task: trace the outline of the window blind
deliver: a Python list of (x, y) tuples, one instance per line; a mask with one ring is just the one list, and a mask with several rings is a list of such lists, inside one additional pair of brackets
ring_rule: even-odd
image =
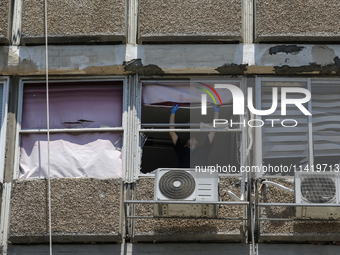
[[(308, 132), (307, 117), (294, 105), (287, 104), (287, 116), (281, 116), (281, 98), (280, 87), (278, 90), (278, 106), (275, 112), (269, 116), (263, 116), (262, 119), (266, 124), (262, 127), (263, 153), (263, 159), (294, 158), (304, 158), (308, 157)], [(262, 86), (262, 110), (269, 109), (272, 105), (272, 87), (277, 87), (274, 82), (273, 86)], [(283, 127), (280, 122), (285, 119), (295, 119), (299, 124), (295, 127)], [(300, 98), (305, 95), (289, 93), (286, 98)], [(274, 123), (274, 127), (272, 127), (272, 123), (268, 121), (264, 121), (267, 119), (278, 119)], [(287, 121), (286, 125), (293, 125), (294, 121)]]

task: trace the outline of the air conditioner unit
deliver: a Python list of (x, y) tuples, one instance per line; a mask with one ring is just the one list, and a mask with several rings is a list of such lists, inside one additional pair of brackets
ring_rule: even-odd
[(340, 217), (340, 207), (307, 207), (308, 204), (338, 204), (340, 201), (340, 189), (340, 183), (339, 174), (330, 172), (296, 172), (295, 175), (295, 199), (296, 203), (306, 204), (306, 207), (296, 207), (296, 217), (301, 218), (327, 219), (338, 218)]
[(177, 204), (173, 203), (165, 204), (155, 204), (154, 212), (156, 216), (176, 216), (199, 217), (217, 217), (218, 205), (204, 204), (204, 201), (211, 201), (218, 202), (218, 173), (212, 173), (214, 174), (198, 172), (192, 169), (156, 169), (155, 174), (154, 201), (197, 201), (197, 204)]

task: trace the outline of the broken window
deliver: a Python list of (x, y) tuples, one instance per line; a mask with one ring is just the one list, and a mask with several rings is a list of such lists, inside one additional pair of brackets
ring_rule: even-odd
[[(202, 128), (202, 125), (206, 125), (206, 129), (213, 128), (213, 121), (214, 111), (211, 105), (212, 100), (208, 99), (207, 116), (201, 116), (201, 100), (200, 96), (195, 97), (190, 91), (190, 80), (185, 81), (159, 82), (143, 82), (142, 87), (141, 129), (140, 128), (142, 153), (141, 164), (141, 173), (145, 174), (153, 171), (159, 168), (180, 168), (180, 162), (174, 145), (169, 133), (169, 129), (173, 126), (169, 124), (171, 111), (172, 107), (178, 104), (180, 109), (175, 113), (175, 132), (180, 142), (184, 145), (190, 138), (194, 136), (198, 142), (198, 146), (203, 145), (208, 136), (209, 132), (198, 132), (197, 130)], [(208, 158), (207, 165), (234, 166), (238, 173), (239, 168), (240, 154), (239, 150), (241, 133), (234, 132), (230, 132), (226, 128), (226, 132), (216, 132)], [(220, 109), (220, 118), (229, 120), (233, 118), (236, 123), (240, 119), (232, 115), (232, 96), (228, 90), (222, 90), (218, 92), (222, 99), (224, 105)], [(200, 116), (200, 123), (193, 123), (193, 116)], [(228, 82), (240, 86), (239, 80)], [(234, 129), (238, 128), (234, 125)]]
[[(53, 82), (49, 84), (49, 111), (50, 133), (50, 165), (51, 177), (123, 177), (122, 156), (122, 109), (123, 89), (122, 82), (106, 81), (104, 82)], [(47, 176), (47, 136), (46, 85), (42, 83), (24, 83), (23, 94), (20, 149), (19, 178), (42, 178)]]

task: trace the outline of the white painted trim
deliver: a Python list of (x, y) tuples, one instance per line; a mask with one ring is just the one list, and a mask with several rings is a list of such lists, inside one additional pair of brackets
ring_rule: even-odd
[(125, 181), (127, 177), (127, 171), (128, 165), (126, 162), (127, 154), (127, 150), (128, 128), (127, 123), (128, 115), (129, 93), (128, 94), (129, 88), (128, 83), (128, 79), (126, 76), (123, 82), (123, 108), (122, 117), (123, 135), (123, 143), (122, 154), (123, 174), (123, 180)]
[[(22, 4), (23, 6), (22, 0), (16, 0), (12, 2), (14, 3), (13, 13), (13, 17), (12, 28), (11, 39), (12, 45), (16, 46), (20, 45), (21, 36), (22, 32), (21, 34), (22, 13)], [(17, 36), (15, 39), (14, 36)]]
[[(255, 128), (254, 147), (254, 160), (255, 166), (261, 166), (262, 164), (262, 128)], [(256, 108), (257, 110), (261, 110), (262, 97), (261, 94), (261, 88), (262, 78), (256, 76), (255, 81), (255, 102)], [(261, 168), (261, 173), (256, 173), (257, 178), (263, 175), (262, 170)], [(261, 119), (261, 116), (256, 115), (255, 119)]]
[(136, 158), (136, 168), (134, 172), (134, 181), (138, 179), (141, 173), (140, 171), (141, 167), (142, 148), (141, 147), (141, 138), (140, 134), (141, 126), (141, 119), (142, 99), (142, 83), (138, 78), (137, 82), (138, 88), (136, 98), (136, 102), (137, 112), (136, 121), (135, 126), (136, 124), (136, 130), (138, 134), (138, 144), (136, 144), (137, 148), (138, 148)]
[(9, 79), (10, 78), (6, 77), (4, 79), (0, 80), (0, 83), (3, 84), (3, 89), (2, 102), (3, 102), (2, 109), (2, 119), (0, 119), (0, 181), (2, 184), (4, 176), (5, 158), (6, 139), (7, 121), (8, 104), (9, 84)]
[(254, 20), (254, 5), (253, 0), (243, 0), (242, 3), (242, 23), (243, 27), (242, 28), (243, 38), (243, 42), (246, 44), (251, 44), (253, 43), (254, 25), (253, 26)]
[(0, 231), (0, 236), (1, 244), (3, 248), (3, 253), (1, 254), (7, 254), (8, 235), (10, 223), (10, 213), (11, 189), (12, 183), (10, 182), (8, 183), (4, 183), (2, 195), (1, 209), (2, 207), (1, 214), (1, 218), (0, 227), (2, 231)]
[(248, 66), (254, 66), (255, 64), (255, 44), (243, 44), (243, 57), (242, 64), (248, 64)]
[[(312, 115), (309, 115), (307, 119), (308, 127), (308, 141), (309, 147), (308, 145), (309, 153), (309, 168), (308, 166), (309, 170), (311, 166), (314, 166), (314, 152), (313, 133), (313, 126)], [(312, 98), (311, 98), (307, 105), (308, 105), (308, 110), (311, 114), (312, 112)], [(311, 93), (311, 78), (308, 78), (307, 88)]]
[(127, 44), (137, 45), (137, 38), (138, 22), (137, 24), (138, 16), (138, 0), (128, 0), (127, 3), (128, 3), (127, 6), (128, 9), (127, 14), (128, 12), (127, 19)]
[(24, 83), (22, 79), (20, 79), (19, 82), (19, 90), (18, 101), (17, 120), (17, 126), (15, 144), (15, 156), (13, 174), (13, 179), (18, 179), (19, 175), (19, 171), (20, 153), (20, 141), (21, 137), (20, 134), (22, 118), (22, 114), (23, 96), (23, 83)]

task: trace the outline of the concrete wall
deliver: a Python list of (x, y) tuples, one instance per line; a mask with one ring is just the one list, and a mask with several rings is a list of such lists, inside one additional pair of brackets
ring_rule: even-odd
[[(105, 1), (97, 0), (83, 0), (79, 1), (57, 0), (52, 0), (48, 2), (48, 33), (50, 42), (64, 43), (71, 42), (81, 42), (85, 43), (103, 41), (123, 41), (125, 33), (125, 0), (109, 0)], [(23, 0), (22, 23), (22, 43), (42, 43), (44, 34), (44, 0)]]
[[(242, 221), (217, 220), (211, 219), (203, 219), (168, 219), (136, 219), (135, 222), (134, 241), (158, 240), (161, 241), (197, 241), (202, 240), (206, 241), (217, 240), (225, 240), (243, 241), (243, 225)], [(137, 200), (153, 200), (154, 192), (154, 178), (144, 178), (137, 181), (135, 192)], [(230, 190), (240, 197), (240, 180), (236, 178), (223, 179), (220, 180), (220, 194), (223, 201), (233, 201), (226, 191)], [(218, 218), (229, 217), (243, 217), (243, 206), (224, 206), (218, 210)], [(135, 209), (136, 215), (149, 216), (154, 216), (154, 205), (137, 205)]]
[(9, 22), (10, 4), (10, 0), (3, 0), (1, 1), (0, 2), (0, 43), (8, 43), (8, 38), (9, 38), (8, 34), (9, 26)]
[[(139, 24), (139, 34), (140, 40), (146, 41), (147, 40), (154, 41), (161, 40), (165, 41), (190, 40), (204, 40), (212, 37), (231, 38), (240, 40), (242, 35), (242, 27), (241, 0), (152, 0), (140, 0)], [(185, 36), (188, 38), (177, 38), (181, 36)], [(168, 38), (160, 38), (165, 36)]]
[(339, 16), (340, 6), (340, 2), (333, 0), (315, 0), (311, 1), (299, 0), (287, 0), (283, 1), (271, 0), (256, 0), (256, 35), (257, 41), (313, 41), (327, 41), (338, 40), (340, 35), (340, 23), (335, 17)]
[[(122, 188), (121, 179), (68, 178), (62, 178), (60, 179), (52, 179), (51, 186), (52, 226), (53, 242), (90, 242), (121, 241), (120, 227)], [(49, 229), (48, 224), (48, 186), (46, 180), (32, 179), (13, 181), (11, 200), (10, 238), (8, 239), (13, 243), (24, 243), (47, 242)]]
[[(305, 221), (262, 221), (260, 224), (260, 240), (265, 241), (271, 240), (280, 241), (292, 241), (296, 242), (303, 241), (334, 241), (340, 239), (340, 232), (339, 234), (340, 223), (331, 221), (327, 222), (321, 222), (307, 220)], [(267, 203), (294, 203), (295, 199), (294, 194), (288, 192), (271, 185), (266, 185), (261, 187), (260, 202)], [(294, 207), (272, 206), (274, 207), (262, 207), (260, 211), (260, 218), (283, 218), (296, 219), (296, 212)], [(290, 189), (294, 189), (294, 177), (285, 179), (279, 178), (270, 178), (270, 180), (290, 188)]]

